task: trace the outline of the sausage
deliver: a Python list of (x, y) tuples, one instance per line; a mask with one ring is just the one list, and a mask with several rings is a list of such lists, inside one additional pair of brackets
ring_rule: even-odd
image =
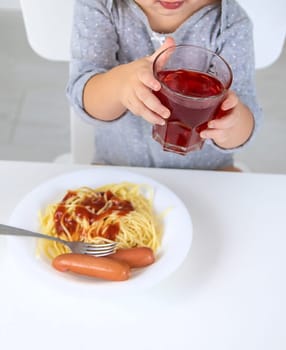
[(131, 268), (144, 267), (154, 263), (155, 259), (154, 253), (153, 252), (151, 248), (145, 247), (137, 247), (133, 248), (119, 249), (114, 253), (108, 256), (112, 259), (114, 259), (120, 261), (126, 262)]
[(98, 257), (87, 255), (82, 254), (67, 253), (58, 256), (54, 258), (52, 262), (52, 266), (59, 271), (64, 272), (73, 272), (81, 275), (114, 281), (123, 281), (128, 279), (130, 275), (130, 268), (128, 264), (122, 261), (118, 261), (107, 257)]

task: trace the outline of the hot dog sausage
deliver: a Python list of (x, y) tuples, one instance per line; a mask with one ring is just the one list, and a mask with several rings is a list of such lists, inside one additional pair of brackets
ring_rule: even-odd
[(144, 267), (154, 263), (155, 259), (154, 253), (153, 253), (152, 249), (151, 249), (147, 247), (138, 247), (134, 248), (119, 249), (113, 254), (109, 255), (110, 258), (121, 261), (125, 262), (132, 268), (140, 267)]
[(62, 272), (66, 272), (70, 271), (78, 274), (87, 276), (91, 277), (95, 277), (107, 280), (116, 281), (123, 281), (128, 279), (130, 274), (130, 268), (128, 264), (122, 261), (119, 261), (105, 257), (96, 257), (88, 255), (69, 253), (60, 255), (53, 259), (52, 266), (56, 269)]

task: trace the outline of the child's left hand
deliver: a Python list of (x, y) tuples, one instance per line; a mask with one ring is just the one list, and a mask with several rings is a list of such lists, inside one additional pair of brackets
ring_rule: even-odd
[(254, 121), (253, 116), (250, 110), (241, 102), (237, 96), (233, 91), (229, 91), (227, 97), (223, 102), (221, 108), (223, 116), (216, 119), (211, 120), (208, 124), (208, 128), (202, 131), (199, 135), (204, 139), (212, 139), (219, 147), (227, 149), (238, 147), (245, 143), (248, 139), (253, 131), (254, 125)]

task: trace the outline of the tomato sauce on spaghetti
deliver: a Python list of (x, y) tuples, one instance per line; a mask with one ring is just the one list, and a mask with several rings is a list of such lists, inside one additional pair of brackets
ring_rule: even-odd
[[(134, 209), (130, 201), (121, 199), (115, 195), (111, 191), (101, 192), (94, 192), (77, 200), (77, 191), (68, 191), (67, 193), (59, 204), (54, 214), (54, 219), (55, 229), (59, 237), (65, 235), (65, 230), (67, 229), (72, 237), (75, 235), (81, 239), (85, 239), (85, 231), (80, 223), (81, 219), (85, 221), (90, 225), (97, 221), (102, 220), (114, 213), (118, 216), (123, 216), (134, 210)], [(89, 233), (91, 237), (97, 236), (112, 240), (115, 240), (120, 230), (120, 226), (119, 222), (117, 222), (94, 232)], [(76, 204), (71, 214), (69, 211), (69, 200), (76, 200)]]

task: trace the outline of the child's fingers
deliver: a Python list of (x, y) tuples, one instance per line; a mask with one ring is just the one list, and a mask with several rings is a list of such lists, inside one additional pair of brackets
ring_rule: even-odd
[[(151, 70), (150, 67), (149, 67), (145, 69), (139, 70), (137, 74), (139, 80), (146, 86), (155, 91), (159, 91), (161, 87), (160, 81), (159, 83), (154, 76), (152, 67), (155, 59), (160, 53), (169, 47), (174, 46), (175, 42), (173, 38), (168, 36), (162, 46), (158, 49), (150, 56), (149, 56), (145, 58), (149, 61), (149, 65), (151, 65)], [(164, 58), (167, 60), (168, 58), (169, 57)]]
[(201, 138), (206, 139), (211, 139), (222, 144), (228, 140), (228, 133), (225, 132), (225, 130), (217, 129), (206, 129), (200, 133)]
[(174, 46), (175, 46), (175, 42), (173, 38), (171, 37), (167, 37), (165, 41), (150, 57), (151, 61), (153, 62), (158, 55), (163, 51), (169, 47)]
[(238, 104), (239, 100), (237, 96), (233, 91), (229, 91), (226, 98), (221, 105), (221, 109), (224, 110), (228, 110), (234, 108)]
[(211, 120), (208, 124), (208, 128), (202, 131), (200, 134), (201, 137), (207, 139), (212, 139), (221, 143), (225, 142), (229, 133), (230, 130), (235, 127), (239, 118), (239, 114), (237, 111), (233, 111), (229, 113), (229, 114), (222, 118), (218, 119)]
[[(175, 42), (173, 38), (168, 36), (162, 46), (158, 49), (150, 56), (148, 58), (152, 64), (153, 64), (157, 56), (161, 53), (163, 53), (162, 54), (159, 59), (156, 63), (156, 71), (158, 71), (162, 70), (167, 62), (174, 51), (175, 50), (166, 50), (171, 47), (175, 47)], [(161, 52), (165, 51), (164, 52), (164, 53)]]
[(214, 119), (209, 122), (208, 123), (208, 128), (211, 129), (228, 129), (233, 127), (237, 122), (239, 118), (239, 113), (237, 112), (233, 113), (230, 113), (224, 117), (218, 119)]
[(139, 101), (141, 101), (144, 105), (146, 107), (150, 110), (161, 116), (161, 117), (165, 119), (169, 117), (170, 116), (170, 112), (164, 105), (163, 106), (159, 100), (146, 86), (142, 85), (143, 86), (138, 86), (136, 90), (135, 89), (135, 93)]
[(138, 115), (147, 121), (152, 124), (163, 125), (165, 124), (165, 120), (163, 119), (158, 115), (147, 108), (145, 108), (147, 107), (143, 108), (143, 112), (139, 114)]
[(134, 94), (134, 95), (129, 96), (129, 97), (126, 104), (126, 108), (130, 110), (133, 114), (139, 116), (143, 118), (147, 121), (153, 124), (165, 125), (165, 120), (158, 114), (154, 111), (150, 109)]
[(138, 71), (137, 75), (140, 82), (150, 89), (155, 91), (159, 91), (161, 87), (161, 86), (160, 82), (156, 80), (153, 74), (152, 70), (145, 69), (141, 69), (143, 70)]

